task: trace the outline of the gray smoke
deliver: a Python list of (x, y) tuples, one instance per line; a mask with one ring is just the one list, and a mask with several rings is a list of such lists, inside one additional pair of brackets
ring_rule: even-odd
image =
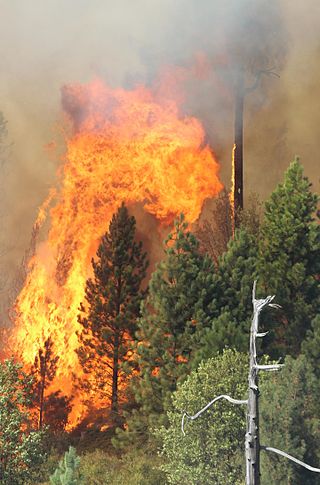
[[(270, 68), (280, 74), (280, 79), (264, 78), (258, 88), (246, 99), (245, 142), (245, 191), (256, 191), (264, 199), (276, 185), (293, 156), (299, 154), (308, 175), (319, 191), (318, 135), (320, 123), (319, 95), (320, 67), (319, 59), (320, 47), (320, 5), (318, 0), (274, 0), (173, 0), (69, 0), (34, 0), (30, 2), (0, 0), (1, 11), (0, 28), (2, 40), (0, 47), (0, 108), (8, 122), (8, 143), (12, 143), (10, 160), (6, 171), (1, 173), (3, 244), (8, 250), (2, 260), (4, 273), (12, 277), (28, 244), (37, 209), (56, 180), (56, 170), (60, 163), (59, 155), (63, 153), (62, 138), (58, 128), (61, 123), (60, 87), (69, 82), (87, 82), (99, 75), (113, 86), (129, 87), (139, 82), (150, 83), (162, 67), (169, 64), (189, 66), (196, 53), (205, 53), (212, 70), (207, 77), (190, 83), (184, 111), (199, 117), (205, 126), (207, 137), (221, 164), (221, 176), (226, 186), (230, 185), (230, 163), (233, 132), (232, 90), (235, 70), (245, 68), (247, 85), (254, 81), (256, 70)], [(53, 140), (57, 142), (57, 148), (51, 153), (44, 146)]]

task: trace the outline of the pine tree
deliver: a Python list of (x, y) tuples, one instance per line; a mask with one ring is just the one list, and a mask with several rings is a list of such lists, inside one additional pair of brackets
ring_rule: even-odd
[(318, 379), (320, 378), (320, 313), (311, 321), (311, 328), (307, 332), (305, 340), (302, 343), (302, 352), (306, 357), (308, 361), (312, 366), (314, 372)]
[(142, 316), (138, 322), (137, 341), (134, 352), (138, 373), (131, 381), (130, 387), (139, 408), (133, 410), (128, 420), (128, 430), (119, 433), (122, 440), (131, 439), (144, 440), (153, 425), (158, 425), (164, 417), (164, 412), (170, 406), (172, 393), (176, 388), (177, 382), (183, 380), (189, 373), (193, 351), (198, 346), (198, 335), (203, 326), (210, 326), (211, 319), (216, 316), (215, 291), (215, 274), (213, 262), (208, 255), (202, 255), (199, 250), (199, 244), (182, 216), (175, 222), (174, 229), (165, 243), (165, 258), (158, 266), (151, 278), (148, 297), (142, 308)]
[(42, 429), (43, 424), (45, 401), (45, 391), (53, 380), (56, 374), (59, 357), (54, 355), (53, 350), (53, 342), (50, 337), (45, 340), (43, 347), (40, 347), (34, 361), (31, 371), (34, 378), (34, 396), (33, 403), (37, 408), (39, 412), (38, 417), (38, 429)]
[[(285, 367), (279, 372), (270, 374), (261, 382), (260, 419), (261, 439), (264, 444), (283, 450), (306, 463), (318, 467), (320, 458), (319, 447), (320, 431), (319, 384), (313, 372), (312, 367), (304, 355), (300, 355), (296, 360), (289, 356), (285, 360)], [(262, 453), (262, 467), (263, 485), (320, 485), (320, 479), (319, 474), (310, 472), (304, 468), (293, 463), (285, 458), (281, 459), (273, 453)]]
[(303, 169), (298, 159), (295, 159), (286, 172), (284, 182), (275, 189), (265, 207), (265, 216), (261, 231), (261, 237), (259, 263), (260, 282), (264, 287), (264, 292), (277, 295), (277, 300), (282, 307), (282, 327), (276, 338), (275, 344), (280, 355), (288, 354), (295, 355), (299, 353), (302, 342), (320, 306), (320, 226), (315, 220), (315, 212), (317, 207), (318, 197), (309, 190), (311, 185), (303, 173)]
[(119, 408), (119, 382), (125, 378), (120, 365), (126, 360), (130, 346), (136, 327), (136, 320), (140, 313), (140, 305), (146, 293), (141, 289), (141, 283), (145, 277), (148, 264), (145, 254), (142, 250), (142, 243), (135, 242), (135, 217), (130, 217), (126, 206), (123, 204), (113, 216), (108, 231), (103, 237), (97, 252), (97, 259), (92, 261), (94, 277), (88, 280), (86, 286), (86, 302), (81, 305), (79, 321), (83, 329), (79, 335), (80, 347), (78, 351), (79, 359), (84, 370), (91, 378), (91, 385), (95, 385), (97, 390), (107, 395), (111, 402), (111, 410), (114, 420), (117, 421)]
[(230, 241), (226, 252), (219, 257), (218, 262), (216, 285), (216, 301), (218, 317), (213, 320), (210, 328), (204, 328), (201, 337), (201, 344), (196, 356), (195, 362), (212, 357), (227, 347), (236, 349), (240, 351), (247, 351), (248, 337), (250, 330), (250, 321), (252, 313), (252, 283), (256, 276), (258, 245), (258, 234), (250, 232), (250, 228), (243, 227), (235, 231), (234, 239)]
[(70, 446), (68, 451), (65, 454), (63, 458), (59, 463), (58, 467), (50, 478), (50, 485), (75, 485), (79, 484), (79, 475), (78, 470), (80, 463), (80, 457), (77, 456), (76, 450), (74, 447)]

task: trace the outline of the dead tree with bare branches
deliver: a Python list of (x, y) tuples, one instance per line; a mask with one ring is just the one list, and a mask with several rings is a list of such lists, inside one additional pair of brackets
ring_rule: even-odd
[(257, 356), (257, 338), (262, 338), (269, 332), (259, 332), (259, 317), (263, 309), (270, 307), (273, 308), (280, 308), (278, 304), (273, 303), (275, 296), (268, 296), (263, 299), (256, 299), (256, 280), (253, 286), (252, 302), (253, 306), (253, 315), (250, 336), (250, 349), (249, 353), (250, 357), (249, 363), (248, 390), (248, 398), (244, 400), (234, 399), (227, 395), (222, 395), (215, 398), (193, 416), (185, 412), (182, 418), (182, 431), (184, 434), (184, 423), (186, 418), (195, 420), (217, 401), (224, 398), (233, 404), (247, 406), (247, 426), (245, 438), (246, 474), (246, 485), (260, 485), (260, 450), (272, 452), (285, 457), (312, 472), (320, 473), (320, 468), (313, 467), (278, 449), (260, 444), (259, 429), (259, 383), (258, 376), (260, 371), (276, 371), (282, 368), (283, 364), (271, 364), (263, 365), (258, 363)]

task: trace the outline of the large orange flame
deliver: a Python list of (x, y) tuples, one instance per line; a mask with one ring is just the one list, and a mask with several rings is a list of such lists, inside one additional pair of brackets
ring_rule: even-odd
[[(168, 85), (156, 92), (141, 86), (131, 90), (113, 89), (98, 80), (86, 85), (70, 85), (63, 88), (63, 106), (73, 124), (73, 134), (67, 141), (67, 150), (61, 178), (61, 186), (56, 196), (55, 206), (50, 210), (50, 228), (47, 240), (39, 245), (30, 265), (30, 269), (24, 286), (16, 302), (16, 320), (11, 339), (12, 343), (26, 365), (32, 364), (39, 347), (51, 335), (60, 359), (54, 388), (61, 388), (66, 393), (72, 393), (72, 373), (81, 373), (75, 350), (79, 346), (76, 333), (80, 328), (77, 320), (79, 304), (84, 300), (85, 285), (91, 269), (90, 261), (96, 250), (99, 240), (107, 229), (111, 217), (123, 200), (128, 204), (139, 202), (162, 223), (169, 224), (182, 211), (190, 222), (195, 221), (199, 215), (205, 199), (216, 195), (222, 187), (218, 177), (218, 165), (210, 149), (204, 142), (204, 131), (200, 122), (196, 118), (182, 116), (176, 101), (168, 96)], [(37, 225), (43, 221), (47, 200), (40, 209)], [(72, 418), (74, 422), (79, 412), (76, 408)]]

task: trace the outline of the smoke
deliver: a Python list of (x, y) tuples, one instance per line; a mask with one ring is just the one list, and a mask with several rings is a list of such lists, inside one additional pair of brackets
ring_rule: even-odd
[[(63, 146), (60, 130), (62, 115), (60, 96), (60, 86), (72, 82), (87, 82), (98, 76), (113, 86), (130, 87), (137, 83), (150, 83), (164, 66), (171, 64), (190, 66), (195, 57), (206, 60), (202, 63), (204, 74), (189, 83), (185, 111), (199, 117), (204, 124), (209, 141), (221, 164), (221, 176), (226, 186), (230, 185), (230, 164), (233, 130), (232, 92), (235, 70), (245, 68), (247, 86), (253, 83), (257, 70), (271, 68), (280, 74), (280, 79), (264, 77), (258, 88), (246, 98), (245, 147), (245, 191), (256, 191), (264, 199), (276, 185), (293, 156), (299, 154), (308, 175), (319, 191), (319, 163), (317, 159), (317, 139), (320, 116), (318, 89), (320, 80), (319, 51), (320, 4), (315, 0), (280, 0), (273, 2), (262, 0), (157, 0), (116, 1), (86, 0), (54, 0), (26, 2), (1, 0), (0, 91), (0, 108), (8, 122), (8, 143), (12, 143), (9, 171), (2, 173), (5, 199), (1, 208), (2, 222), (5, 226), (5, 244), (9, 249), (5, 258), (3, 271), (13, 274), (27, 246), (37, 209), (55, 182)], [(52, 141), (57, 141), (53, 153), (43, 147)]]

